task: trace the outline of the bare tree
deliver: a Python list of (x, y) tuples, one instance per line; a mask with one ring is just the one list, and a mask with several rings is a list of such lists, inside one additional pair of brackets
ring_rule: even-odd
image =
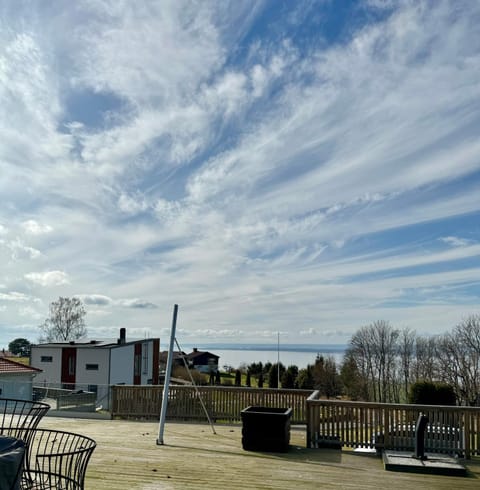
[(437, 348), (438, 357), (441, 369), (440, 371), (442, 380), (454, 387), (457, 398), (461, 403), (469, 405), (480, 405), (480, 315), (472, 315), (464, 320), (454, 328), (452, 332), (441, 337)]
[(49, 316), (40, 327), (42, 334), (41, 341), (51, 342), (58, 341), (64, 342), (78, 339), (86, 336), (87, 332), (84, 319), (86, 311), (80, 299), (76, 298), (69, 298), (59, 297), (59, 299), (50, 304)]
[(415, 339), (416, 337), (415, 332), (405, 327), (400, 333), (399, 340), (399, 349), (398, 347), (399, 357), (400, 373), (403, 384), (403, 396), (405, 401), (407, 400), (411, 381), (411, 377), (412, 365), (414, 360), (415, 346)]
[(438, 380), (438, 372), (437, 349), (438, 337), (423, 337), (417, 336), (415, 340), (415, 359), (412, 367), (413, 375), (412, 382), (425, 381), (433, 382)]
[(399, 335), (399, 331), (390, 326), (388, 322), (381, 320), (367, 326), (361, 327), (353, 336), (350, 343), (349, 353), (352, 357), (359, 371), (366, 382), (367, 391), (369, 400), (383, 402), (397, 401), (398, 395), (396, 375), (397, 340)]
[(390, 326), (388, 322), (384, 321), (375, 321), (371, 327), (374, 340), (374, 363), (376, 367), (379, 398), (379, 402), (386, 402), (397, 401), (394, 396), (396, 379), (395, 372), (396, 362), (397, 340), (399, 335), (399, 331)]
[(352, 337), (350, 342), (350, 346), (347, 353), (356, 366), (361, 377), (364, 381), (364, 392), (368, 401), (374, 401), (378, 399), (376, 390), (375, 375), (373, 364), (373, 344), (370, 327), (364, 326), (359, 329)]

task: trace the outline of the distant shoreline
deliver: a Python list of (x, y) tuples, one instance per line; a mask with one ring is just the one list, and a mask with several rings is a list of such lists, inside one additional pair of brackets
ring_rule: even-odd
[(312, 353), (320, 352), (324, 353), (328, 352), (337, 353), (344, 353), (348, 346), (345, 344), (318, 344), (314, 345), (310, 344), (280, 344), (279, 350), (277, 344), (238, 344), (214, 343), (202, 344), (198, 343), (198, 345), (194, 345), (200, 350), (207, 350), (211, 349), (245, 351), (275, 351), (280, 350), (280, 352), (314, 352)]

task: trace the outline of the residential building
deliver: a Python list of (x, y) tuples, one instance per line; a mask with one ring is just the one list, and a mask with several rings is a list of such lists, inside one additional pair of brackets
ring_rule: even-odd
[(123, 327), (120, 331), (120, 337), (114, 341), (102, 340), (83, 340), (60, 343), (51, 343), (31, 345), (31, 365), (40, 367), (44, 372), (35, 381), (40, 385), (61, 388), (92, 391), (97, 393), (97, 404), (105, 408), (109, 408), (109, 386), (116, 384), (131, 384), (136, 385), (159, 384), (159, 354), (160, 342), (159, 338), (141, 339), (126, 341), (126, 331)]
[(218, 366), (219, 356), (216, 355), (207, 351), (199, 351), (198, 348), (193, 348), (193, 351), (187, 355), (187, 361), (190, 367), (192, 367), (198, 371), (204, 373), (216, 373), (218, 370)]
[[(182, 351), (173, 351), (172, 364), (172, 370), (176, 367), (183, 367), (184, 363), (183, 358), (187, 359), (187, 354)], [(168, 358), (168, 351), (161, 351), (159, 358), (160, 372), (165, 371), (167, 366)]]
[(33, 389), (32, 389), (34, 377), (39, 375), (41, 373), (41, 369), (35, 368), (0, 356), (0, 398), (10, 398), (26, 400), (32, 400)]

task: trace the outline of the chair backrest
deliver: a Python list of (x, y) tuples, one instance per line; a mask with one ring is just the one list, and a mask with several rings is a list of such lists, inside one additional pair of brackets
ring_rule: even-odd
[(50, 408), (48, 404), (34, 401), (4, 398), (0, 398), (0, 434), (21, 439), (28, 445), (30, 438), (34, 435), (34, 430), (38, 425), (40, 421)]
[(90, 438), (79, 434), (55, 430), (41, 429), (36, 429), (34, 435), (31, 439), (26, 459), (24, 475), (25, 487), (33, 486), (35, 488), (59, 488), (73, 490), (83, 490), (84, 482), (87, 466), (91, 456), (96, 446), (96, 442)]

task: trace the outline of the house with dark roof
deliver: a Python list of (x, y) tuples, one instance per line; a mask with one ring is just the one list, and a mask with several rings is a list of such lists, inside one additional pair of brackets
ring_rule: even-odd
[(20, 363), (4, 357), (0, 357), (0, 397), (5, 398), (10, 398), (28, 400), (32, 400), (33, 390), (33, 381), (34, 377), (40, 374), (43, 370)]
[[(184, 367), (184, 363), (183, 358), (187, 359), (187, 354), (182, 351), (173, 351), (172, 364), (172, 369), (178, 366)], [(167, 366), (168, 358), (168, 351), (161, 351), (159, 357), (160, 371), (165, 371)]]
[(109, 387), (114, 384), (155, 385), (159, 384), (159, 360), (160, 338), (154, 338), (126, 340), (126, 329), (121, 328), (119, 338), (110, 340), (81, 340), (66, 342), (38, 344), (31, 346), (31, 364), (42, 367), (43, 373), (35, 380), (39, 385), (74, 390), (84, 390), (97, 393), (97, 404), (109, 409)]
[(192, 367), (198, 371), (204, 373), (216, 373), (218, 369), (219, 356), (207, 351), (201, 351), (195, 347), (192, 352), (187, 355), (187, 361), (190, 367)]

